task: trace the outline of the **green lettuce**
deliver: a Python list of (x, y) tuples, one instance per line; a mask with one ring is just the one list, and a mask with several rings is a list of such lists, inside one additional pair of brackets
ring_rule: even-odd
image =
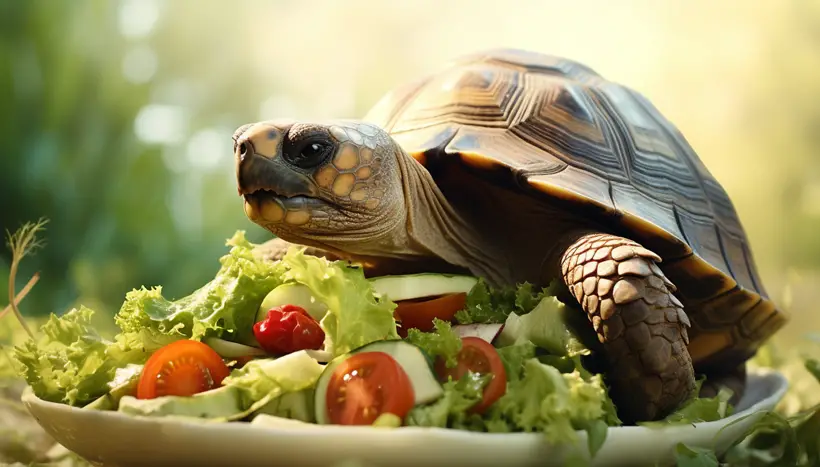
[(508, 381), (519, 381), (523, 376), (524, 362), (533, 358), (536, 356), (536, 346), (527, 340), (523, 340), (515, 344), (496, 349), (504, 365)]
[(580, 355), (587, 355), (591, 353), (576, 331), (576, 327), (571, 326), (572, 318), (580, 314), (577, 310), (571, 309), (552, 295), (541, 299), (532, 311), (524, 315), (510, 314), (504, 323), (504, 328), (497, 338), (497, 345), (504, 346), (523, 341), (528, 341), (556, 356), (565, 356), (572, 357)]
[(477, 283), (467, 295), (465, 308), (456, 313), (456, 320), (461, 324), (472, 324), (476, 323), (497, 324), (503, 323), (511, 313), (521, 315), (531, 312), (545, 296), (554, 295), (555, 291), (552, 286), (535, 292), (533, 285), (525, 282), (516, 286), (493, 288), (487, 286), (482, 278)]
[(349, 266), (343, 261), (330, 261), (326, 259), (304, 254), (302, 249), (290, 248), (282, 260), (283, 265), (287, 268), (284, 276), (286, 281), (295, 281), (309, 287), (316, 299), (328, 306), (328, 312), (320, 323), (326, 335), (325, 348), (335, 356), (341, 355), (372, 342), (391, 339), (399, 339), (393, 314), (396, 304), (388, 299), (376, 299), (371, 284), (364, 276), (363, 269)]
[(433, 403), (413, 408), (406, 419), (408, 425), (417, 426), (443, 427), (482, 432), (541, 432), (551, 442), (559, 445), (574, 444), (578, 442), (577, 430), (585, 430), (588, 435), (588, 449), (594, 455), (605, 441), (608, 426), (620, 424), (600, 375), (584, 377), (577, 371), (565, 374), (531, 356), (535, 350), (532, 344), (520, 343), (513, 347), (499, 349), (506, 366), (511, 369), (505, 394), (486, 411), (483, 416), (466, 412), (482, 397), (483, 389), (489, 380), (489, 375), (480, 376), (472, 373), (457, 381), (449, 381), (443, 385), (444, 394)]
[[(543, 432), (548, 440), (556, 444), (570, 444), (577, 441), (576, 429), (586, 429), (599, 428), (597, 422), (602, 422), (606, 414), (606, 391), (599, 374), (585, 381), (578, 372), (563, 374), (553, 367), (543, 364), (535, 358), (524, 361), (523, 377), (517, 381), (512, 381), (508, 384), (507, 391), (493, 406), (496, 415), (506, 420), (515, 431), (536, 432)], [(595, 444), (603, 442), (598, 439)]]
[(14, 348), (16, 358), (23, 368), (23, 376), (38, 397), (45, 400), (64, 403), (74, 406), (82, 406), (107, 393), (110, 388), (109, 383), (114, 379), (116, 371), (130, 363), (139, 364), (147, 360), (147, 355), (143, 352), (128, 348), (126, 342), (110, 342), (101, 337), (90, 324), (94, 311), (84, 307), (72, 310), (59, 317), (53, 314), (41, 328), (43, 335), (38, 341), (29, 340)]
[(239, 231), (226, 243), (233, 248), (220, 259), (221, 267), (213, 280), (192, 294), (176, 301), (169, 301), (162, 296), (160, 288), (132, 290), (114, 320), (122, 331), (111, 340), (103, 338), (91, 325), (93, 311), (83, 306), (60, 316), (52, 315), (41, 329), (44, 336), (36, 341), (28, 340), (15, 348), (15, 355), (22, 367), (23, 376), (39, 398), (80, 407), (106, 394), (117, 370), (129, 364), (142, 364), (156, 350), (178, 339), (190, 338), (197, 340), (209, 334), (230, 340), (239, 340), (252, 334), (252, 327), (259, 304), (270, 290), (281, 283), (285, 267), (280, 263), (261, 259), (253, 255), (253, 245), (245, 239), (244, 232)]
[(284, 394), (303, 390), (314, 386), (322, 372), (324, 367), (304, 351), (300, 351), (275, 359), (264, 359), (252, 360), (239, 369), (232, 371), (231, 375), (223, 380), (223, 386), (230, 387), (237, 389), (240, 395), (240, 406), (246, 410), (268, 402)]
[(125, 301), (115, 318), (116, 323), (124, 333), (141, 333), (146, 349), (156, 348), (152, 339), (158, 335), (199, 340), (207, 335), (233, 341), (245, 341), (252, 337), (252, 328), (259, 305), (270, 290), (282, 283), (282, 277), (285, 269), (281, 262), (273, 262), (255, 256), (253, 252), (254, 245), (247, 241), (243, 231), (238, 231), (226, 244), (232, 247), (229, 253), (220, 259), (221, 267), (213, 280), (191, 294), (176, 301), (171, 301), (163, 297), (161, 287), (135, 289), (127, 294)]
[(469, 409), (482, 399), (484, 388), (490, 379), (490, 375), (479, 375), (475, 373), (469, 372), (459, 380), (451, 380), (443, 384), (444, 394), (431, 404), (415, 407), (410, 411), (405, 420), (406, 425), (411, 426), (453, 428), (477, 431), (485, 431), (486, 423), (479, 415), (467, 413)]
[(453, 330), (450, 323), (434, 317), (433, 323), (435, 330), (427, 333), (414, 328), (408, 329), (408, 334), (405, 340), (410, 343), (422, 349), (426, 354), (432, 358), (440, 357), (445, 360), (445, 365), (451, 368), (457, 366), (457, 358), (462, 346), (461, 339)]
[(697, 384), (692, 397), (681, 405), (677, 410), (661, 420), (646, 422), (639, 422), (640, 425), (651, 427), (661, 427), (670, 425), (687, 424), (714, 421), (722, 419), (732, 415), (734, 408), (729, 402), (733, 394), (731, 390), (724, 387), (719, 390), (718, 394), (713, 397), (698, 397), (703, 380), (699, 380)]
[(683, 443), (678, 443), (675, 452), (676, 465), (679, 467), (718, 467), (720, 464), (714, 452), (708, 449), (695, 447), (691, 447)]
[[(766, 412), (750, 429), (747, 436), (731, 447), (725, 455), (723, 461), (729, 465), (742, 467), (773, 466), (793, 466), (806, 467), (820, 465), (820, 403), (804, 408), (790, 415), (776, 412)], [(805, 358), (803, 366), (816, 381), (820, 383), (820, 362), (812, 358)]]

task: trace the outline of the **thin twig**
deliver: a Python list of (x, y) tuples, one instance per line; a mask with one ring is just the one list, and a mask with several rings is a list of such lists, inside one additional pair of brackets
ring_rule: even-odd
[[(33, 287), (39, 280), (39, 273), (35, 273), (21, 291), (17, 293), (15, 299), (15, 303), (19, 306), (20, 303), (30, 291)], [(12, 310), (12, 307), (9, 303), (0, 313), (0, 319), (2, 319), (6, 314)]]
[(48, 221), (45, 219), (41, 219), (36, 223), (27, 223), (21, 227), (18, 231), (13, 234), (7, 232), (8, 240), (8, 244), (12, 252), (12, 258), (10, 270), (8, 287), (10, 304), (14, 313), (24, 329), (31, 339), (35, 339), (34, 334), (29, 327), (18, 308), (15, 299), (15, 292), (14, 288), (17, 270), (20, 262), (25, 256), (44, 244), (36, 237), (37, 232), (42, 229)]

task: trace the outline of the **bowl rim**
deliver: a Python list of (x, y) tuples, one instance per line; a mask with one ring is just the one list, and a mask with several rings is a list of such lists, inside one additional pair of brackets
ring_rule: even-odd
[[(27, 384), (21, 396), (21, 400), (33, 417), (30, 406), (37, 405), (50, 412), (59, 411), (70, 416), (80, 410), (85, 417), (97, 417), (117, 419), (121, 422), (154, 424), (177, 429), (206, 430), (211, 426), (216, 426), (219, 430), (267, 432), (276, 436), (316, 434), (320, 432), (324, 436), (340, 433), (400, 436), (404, 435), (411, 436), (423, 433), (429, 435), (444, 436), (453, 440), (466, 439), (475, 440), (477, 436), (486, 439), (507, 439), (542, 438), (540, 433), (498, 433), (478, 432), (436, 427), (401, 427), (387, 430), (379, 427), (363, 426), (320, 425), (312, 423), (306, 423), (297, 427), (279, 426), (249, 422), (220, 422), (181, 416), (152, 417), (128, 415), (117, 411), (92, 410), (44, 400), (36, 396), (31, 386)], [(725, 418), (714, 421), (689, 424), (677, 424), (649, 427), (641, 425), (609, 427), (610, 436), (612, 432), (638, 434), (647, 430), (654, 432), (658, 430), (697, 430), (711, 428), (719, 430), (749, 416), (773, 410), (782, 399), (789, 387), (789, 382), (780, 371), (768, 368), (749, 368), (747, 378), (769, 379), (774, 389), (764, 397), (757, 400), (750, 406)], [(587, 432), (577, 431), (578, 435), (585, 439)], [(38, 423), (42, 424), (39, 419), (35, 416)]]

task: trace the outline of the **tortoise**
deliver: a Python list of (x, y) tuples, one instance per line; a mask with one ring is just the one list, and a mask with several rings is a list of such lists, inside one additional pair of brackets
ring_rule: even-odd
[(362, 120), (310, 121), (274, 120), (243, 125), (234, 133), (237, 184), (248, 218), (277, 236), (266, 246), (269, 257), (280, 258), (291, 244), (304, 245), (310, 254), (359, 261), (370, 275), (419, 271), (468, 272), (498, 286), (527, 282), (543, 286), (558, 278), (565, 287), (564, 298), (585, 313), (598, 338), (610, 393), (626, 423), (663, 418), (693, 395), (699, 375), (707, 377), (702, 394), (724, 384), (734, 390), (736, 402), (746, 385), (746, 363), (764, 341), (784, 325), (788, 317), (770, 300), (758, 275), (748, 240), (732, 202), (681, 133), (639, 92), (608, 80), (577, 61), (524, 50), (500, 49), (460, 57), (438, 70), (398, 86), (382, 98)]

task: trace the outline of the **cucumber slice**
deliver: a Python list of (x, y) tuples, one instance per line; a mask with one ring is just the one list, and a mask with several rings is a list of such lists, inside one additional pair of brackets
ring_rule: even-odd
[(258, 311), (256, 318), (256, 322), (262, 321), (267, 318), (268, 311), (272, 308), (289, 304), (299, 306), (303, 308), (315, 319), (319, 322), (324, 317), (328, 310), (327, 306), (315, 298), (308, 287), (299, 283), (287, 283), (274, 288), (264, 299)]
[(134, 394), (140, 378), (144, 365), (127, 364), (126, 367), (116, 370), (114, 379), (108, 385), (110, 389), (109, 392), (83, 407), (83, 409), (92, 410), (117, 410), (121, 399), (126, 396)]
[(433, 372), (428, 359), (418, 347), (400, 340), (392, 340), (388, 341), (378, 341), (359, 348), (330, 362), (325, 368), (316, 385), (314, 402), (316, 423), (321, 424), (330, 424), (327, 415), (326, 396), (331, 376), (338, 365), (347, 358), (353, 354), (364, 352), (384, 352), (394, 358), (407, 374), (412, 385), (415, 397), (415, 405), (424, 404), (437, 399), (443, 394), (443, 388), (437, 380)]
[(502, 330), (504, 326), (503, 324), (471, 324), (467, 325), (456, 325), (451, 328), (460, 338), (469, 337), (477, 337), (487, 342), (492, 344), (494, 340)]
[(229, 359), (250, 356), (265, 356), (268, 354), (262, 349), (224, 340), (219, 338), (209, 337), (202, 339), (202, 341), (222, 357)]
[(452, 275), (427, 273), (419, 274), (383, 276), (370, 279), (372, 286), (376, 293), (387, 297), (393, 301), (397, 301), (442, 295), (454, 293), (468, 293), (478, 281), (476, 277), (464, 275)]
[(326, 363), (332, 361), (332, 353), (322, 350), (318, 350), (306, 349), (305, 351), (309, 356), (315, 360), (320, 363)]

